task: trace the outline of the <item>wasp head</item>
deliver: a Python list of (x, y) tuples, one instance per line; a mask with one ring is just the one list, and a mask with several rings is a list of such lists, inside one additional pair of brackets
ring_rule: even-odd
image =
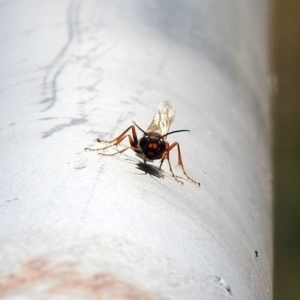
[(164, 139), (159, 133), (155, 132), (146, 132), (143, 136), (139, 141), (139, 147), (147, 159), (151, 160), (160, 159), (162, 156), (167, 147), (167, 143)]

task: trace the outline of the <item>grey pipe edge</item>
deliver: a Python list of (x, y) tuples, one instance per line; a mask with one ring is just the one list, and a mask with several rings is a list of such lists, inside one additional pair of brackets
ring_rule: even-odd
[[(1, 7), (2, 21), (1, 32), (8, 37), (2, 47), (0, 65), (1, 74), (0, 135), (1, 139), (0, 202), (1, 243), (0, 254), (0, 296), (10, 300), (17, 295), (23, 295), (24, 299), (52, 299), (59, 296), (71, 297), (75, 295), (80, 299), (241, 299), (272, 299), (272, 205), (270, 151), (270, 84), (268, 42), (268, 10), (266, 1), (253, 1), (215, 3), (208, 1), (112, 1), (46, 1), (35, 6), (27, 2), (20, 11), (16, 3), (6, 3)], [(157, 172), (157, 163), (149, 170), (142, 168), (132, 150), (116, 157), (100, 157), (94, 152), (85, 152), (84, 147), (96, 147), (95, 138), (114, 138), (135, 121), (141, 128), (147, 128), (158, 105), (162, 100), (170, 100), (178, 107), (172, 130), (190, 128), (191, 132), (171, 135), (167, 139), (179, 142), (187, 172), (202, 184), (200, 188), (185, 180), (176, 165), (176, 150), (172, 150), (171, 158), (175, 173), (183, 177), (184, 185), (178, 184), (170, 175), (167, 164), (163, 164), (162, 178)]]

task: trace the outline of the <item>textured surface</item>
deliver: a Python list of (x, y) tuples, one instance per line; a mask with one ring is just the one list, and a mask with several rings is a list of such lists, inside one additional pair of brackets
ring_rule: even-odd
[[(86, 286), (82, 282), (96, 276), (108, 276), (121, 291), (134, 290), (138, 296), (132, 299), (272, 299), (271, 184), (269, 153), (269, 88), (266, 5), (251, 1), (223, 3), (208, 1), (78, 1), (51, 1), (1, 2), (0, 11), (1, 50), (0, 65), (0, 183), (0, 223), (1, 293), (9, 298), (18, 293), (33, 299), (32, 293), (42, 292), (52, 297), (51, 291), (68, 294), (70, 290), (56, 287), (70, 284), (61, 280), (60, 271), (49, 272), (64, 263), (74, 263), (79, 271), (73, 276), (80, 287)], [(163, 178), (158, 177), (156, 165), (145, 173), (137, 157), (130, 151), (118, 157), (102, 157), (93, 152), (85, 152), (83, 148), (96, 146), (95, 137), (111, 139), (127, 128), (133, 120), (143, 128), (148, 127), (159, 102), (169, 99), (177, 106), (177, 113), (171, 130), (190, 128), (191, 132), (170, 135), (169, 140), (180, 142), (185, 167), (191, 176), (202, 183), (200, 188), (186, 181), (183, 186), (175, 182), (169, 174), (167, 163), (163, 168)], [(24, 269), (31, 273), (32, 262), (39, 261), (36, 273), (41, 280), (14, 290), (11, 278), (24, 278)], [(177, 153), (171, 153), (174, 169)], [(67, 265), (68, 273), (76, 272)], [(52, 274), (58, 274), (57, 283)]]

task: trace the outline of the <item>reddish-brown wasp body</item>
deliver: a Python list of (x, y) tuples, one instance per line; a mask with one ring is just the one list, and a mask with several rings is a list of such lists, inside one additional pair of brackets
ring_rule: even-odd
[[(128, 149), (131, 149), (136, 152), (138, 156), (142, 158), (145, 162), (159, 159), (161, 160), (159, 168), (159, 171), (165, 159), (167, 159), (171, 173), (175, 180), (183, 184), (173, 172), (169, 158), (169, 153), (173, 148), (177, 147), (178, 153), (178, 164), (181, 168), (185, 176), (192, 182), (200, 186), (200, 183), (192, 179), (186, 172), (182, 160), (179, 143), (175, 142), (170, 145), (167, 141), (167, 136), (174, 133), (181, 132), (190, 130), (179, 130), (168, 132), (175, 115), (175, 107), (170, 101), (165, 101), (160, 104), (158, 111), (156, 112), (150, 125), (146, 131), (144, 131), (136, 124), (130, 126), (121, 134), (115, 139), (108, 141), (102, 140), (98, 138), (96, 142), (101, 142), (109, 144), (105, 147), (97, 149), (86, 148), (86, 150), (97, 151), (101, 151), (111, 147), (119, 145), (124, 139), (128, 137), (130, 145), (116, 152), (109, 154), (99, 152), (100, 155), (113, 156), (119, 153), (122, 153)], [(139, 129), (145, 134), (138, 140), (135, 127)], [(131, 135), (128, 133), (131, 129)]]

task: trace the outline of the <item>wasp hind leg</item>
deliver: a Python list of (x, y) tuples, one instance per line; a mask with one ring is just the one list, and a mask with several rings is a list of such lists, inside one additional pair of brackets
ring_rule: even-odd
[[(99, 152), (98, 154), (100, 155), (109, 156), (113, 156), (124, 152), (128, 149), (131, 149), (136, 152), (138, 151), (138, 142), (136, 133), (135, 128), (135, 126), (131, 125), (131, 126), (127, 128), (124, 132), (114, 139), (108, 141), (97, 138), (97, 142), (109, 144), (110, 145), (105, 146), (105, 147), (93, 149), (94, 148), (85, 148), (85, 150), (94, 151), (102, 151), (108, 148), (119, 145), (127, 136), (130, 144), (131, 145), (123, 149), (110, 154), (108, 153)], [(131, 129), (132, 131), (132, 136), (126, 133)]]

